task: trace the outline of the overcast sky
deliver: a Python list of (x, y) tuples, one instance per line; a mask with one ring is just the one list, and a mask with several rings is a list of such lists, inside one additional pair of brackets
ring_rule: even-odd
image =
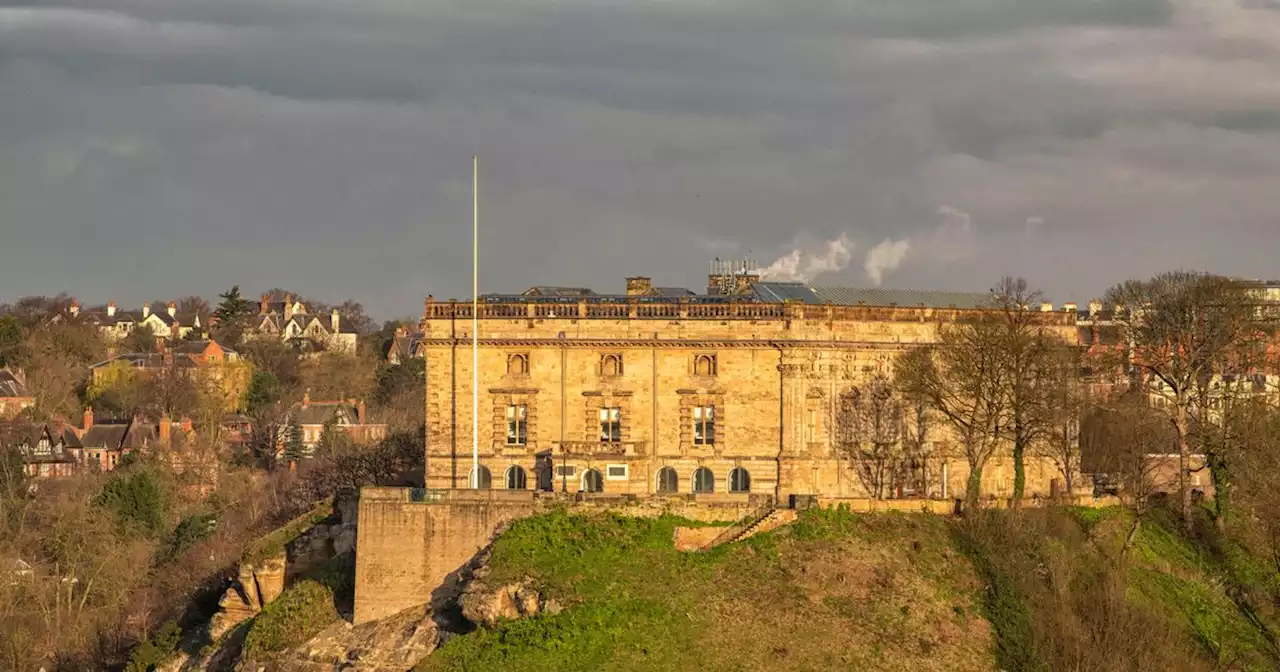
[(658, 284), (703, 287), (709, 259), (750, 256), (782, 277), (814, 278), (818, 283), (982, 290), (1006, 273), (1023, 275), (1055, 300), (1085, 302), (1115, 281), (1174, 268), (1203, 269), (1252, 277), (1280, 276), (1280, 5), (1261, 0), (259, 0), (0, 0), (0, 299), (65, 290), (89, 302), (217, 293), (237, 282), (250, 294), (278, 285), (331, 301), (355, 297), (381, 318), (418, 313), (425, 295), (466, 297), (470, 293), (471, 154), (481, 161), (481, 291), (519, 291), (533, 284), (573, 284), (621, 292), (625, 275), (651, 275)]

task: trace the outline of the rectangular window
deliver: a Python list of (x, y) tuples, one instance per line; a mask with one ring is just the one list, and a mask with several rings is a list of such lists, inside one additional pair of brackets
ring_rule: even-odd
[(715, 442), (715, 411), (714, 406), (698, 406), (693, 408), (694, 436), (694, 445), (713, 445)]
[(600, 442), (604, 443), (617, 442), (621, 441), (620, 409), (616, 407), (606, 407), (599, 410), (600, 430)]
[(527, 406), (522, 404), (520, 405), (508, 405), (506, 409), (507, 433), (506, 441), (507, 445), (524, 446), (527, 442)]
[(628, 465), (624, 464), (612, 464), (607, 465), (606, 476), (608, 480), (626, 480), (629, 476), (629, 472)]

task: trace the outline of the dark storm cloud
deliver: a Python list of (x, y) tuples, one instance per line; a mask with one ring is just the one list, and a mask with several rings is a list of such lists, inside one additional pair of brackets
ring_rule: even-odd
[(1176, 265), (1267, 276), (1280, 203), (1270, 186), (1280, 174), (1278, 13), (1218, 0), (960, 0), (721, 1), (593, 0), (404, 2), (389, 0), (84, 0), (0, 4), (0, 284), (9, 295), (70, 290), (89, 300), (139, 301), (160, 293), (213, 293), (235, 282), (254, 290), (279, 285), (326, 297), (355, 296), (383, 315), (415, 313), (424, 294), (463, 296), (469, 284), (470, 155), (482, 156), (482, 289), (514, 292), (532, 284), (577, 283), (618, 290), (623, 274), (648, 274), (664, 284), (698, 285), (708, 258), (749, 254), (766, 263), (798, 248), (801, 260), (821, 258), (830, 240), (849, 240), (850, 264), (823, 281), (982, 288), (1003, 272), (1023, 273), (1061, 299), (1085, 300), (1111, 281)]

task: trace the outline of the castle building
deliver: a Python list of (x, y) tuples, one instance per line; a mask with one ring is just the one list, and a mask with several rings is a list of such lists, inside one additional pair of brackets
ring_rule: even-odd
[[(842, 451), (841, 405), (877, 374), (891, 375), (893, 359), (909, 348), (935, 340), (939, 326), (982, 309), (990, 294), (853, 288), (762, 281), (749, 264), (713, 266), (706, 294), (653, 286), (647, 277), (628, 277), (625, 294), (599, 294), (585, 288), (535, 287), (519, 295), (481, 296), (478, 321), (479, 474), (472, 475), (472, 302), (426, 300), (420, 344), (426, 360), (426, 487), (467, 489), (476, 477), (480, 487), (655, 496), (736, 497), (750, 494), (867, 497), (869, 485)], [(910, 467), (914, 477), (891, 484), (891, 496), (962, 497), (968, 473), (964, 457), (938, 421), (925, 449)], [(994, 458), (983, 473), (983, 494), (1009, 495), (1014, 473), (1008, 455)], [(1049, 460), (1030, 459), (1026, 495), (1048, 495), (1059, 475)], [(1054, 312), (1046, 305), (1045, 325), (1073, 344), (1078, 339), (1075, 308)]]

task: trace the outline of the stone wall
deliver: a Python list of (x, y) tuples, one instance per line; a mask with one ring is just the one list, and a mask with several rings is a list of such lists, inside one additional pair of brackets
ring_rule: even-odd
[(423, 490), (419, 489), (368, 487), (361, 490), (359, 503), (355, 587), (355, 624), (371, 621), (432, 601), (433, 593), (444, 587), (452, 575), (470, 562), (506, 523), (560, 506), (571, 506), (575, 512), (612, 512), (635, 517), (657, 517), (667, 513), (705, 522), (733, 522), (758, 509), (764, 500), (759, 496), (721, 495), (656, 498), (621, 497), (608, 495), (572, 497), (526, 491)]

